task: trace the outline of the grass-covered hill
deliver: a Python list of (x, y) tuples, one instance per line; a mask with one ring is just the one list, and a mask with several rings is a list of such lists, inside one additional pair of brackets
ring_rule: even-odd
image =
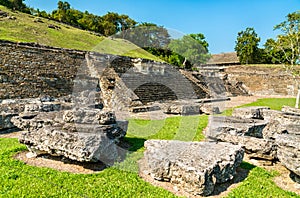
[[(18, 42), (32, 42), (55, 47), (67, 48), (74, 49), (92, 51), (98, 51), (96, 52), (144, 58), (147, 59), (158, 60), (158, 58), (133, 44), (125, 40), (119, 39), (111, 39), (103, 36), (99, 36), (94, 33), (86, 31), (61, 23), (43, 18), (38, 18), (34, 16), (20, 12), (14, 12), (7, 8), (0, 5), (0, 40), (6, 40)], [(52, 29), (48, 27), (52, 25)]]

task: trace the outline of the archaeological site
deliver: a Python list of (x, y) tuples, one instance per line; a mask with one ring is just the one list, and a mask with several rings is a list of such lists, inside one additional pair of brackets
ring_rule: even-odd
[(37, 158), (44, 155), (57, 156), (84, 163), (104, 163), (106, 167), (111, 167), (123, 160), (131, 145), (126, 148), (121, 146), (127, 134), (129, 122), (134, 118), (150, 113), (156, 119), (155, 115), (178, 116), (209, 115), (208, 125), (204, 131), (205, 141), (190, 141), (151, 139), (144, 141), (143, 157), (138, 161), (140, 178), (148, 177), (156, 182), (171, 184), (171, 188), (185, 192), (189, 196), (208, 196), (213, 194), (218, 185), (229, 182), (235, 178), (238, 169), (246, 155), (249, 159), (262, 160), (271, 164), (278, 163), (285, 167), (293, 177), (296, 183), (300, 181), (300, 109), (285, 106), (280, 110), (272, 110), (267, 106), (234, 108), (231, 117), (221, 114), (226, 108), (226, 104), (233, 97), (260, 95), (295, 97), (297, 90), (293, 76), (280, 69), (276, 70), (256, 66), (247, 67), (239, 65), (223, 66), (211, 64), (198, 67), (198, 70), (184, 70), (166, 63), (130, 57), (51, 47), (30, 43), (18, 43), (7, 41), (0, 41), (0, 134), (18, 133), (18, 141), (27, 146), (26, 158)]

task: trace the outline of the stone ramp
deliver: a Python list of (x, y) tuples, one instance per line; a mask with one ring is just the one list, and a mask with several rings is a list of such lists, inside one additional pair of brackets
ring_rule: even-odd
[(149, 175), (156, 180), (167, 182), (169, 182), (176, 187), (182, 189), (192, 195), (202, 195), (206, 196), (212, 193), (216, 184), (226, 182), (232, 179), (235, 175), (236, 169), (241, 163), (243, 158), (244, 150), (239, 146), (228, 143), (198, 142), (188, 142), (159, 140), (149, 140), (145, 142), (145, 147), (144, 158), (139, 162), (140, 166), (140, 174)]

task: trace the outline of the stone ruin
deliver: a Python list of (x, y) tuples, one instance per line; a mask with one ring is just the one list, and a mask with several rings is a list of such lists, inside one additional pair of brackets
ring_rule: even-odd
[(220, 142), (227, 142), (238, 145), (242, 145), (246, 152), (250, 158), (266, 160), (273, 162), (279, 161), (284, 166), (291, 171), (291, 175), (293, 173), (298, 180), (300, 176), (300, 110), (298, 109), (284, 106), (281, 111), (271, 110), (267, 107), (252, 107), (238, 108), (233, 111), (232, 117), (211, 117), (209, 125), (205, 132), (207, 138)]
[(120, 139), (126, 135), (128, 121), (117, 121), (114, 113), (104, 108), (100, 105), (89, 106), (81, 101), (81, 106), (75, 106), (69, 97), (57, 99), (47, 96), (36, 99), (6, 100), (0, 105), (1, 109), (0, 123), (3, 131), (18, 129), (23, 131), (18, 140), (27, 146), (29, 152), (27, 157), (34, 157), (43, 154), (48, 154), (56, 156), (62, 156), (74, 160), (82, 162), (97, 162), (101, 161), (107, 165), (112, 165), (119, 157), (120, 152), (117, 145)]
[[(178, 70), (167, 64), (118, 56), (54, 48), (24, 44), (16, 44), (9, 42), (0, 42), (3, 57), (1, 68), (4, 72), (0, 74), (0, 81), (3, 85), (1, 99), (14, 98), (33, 98), (43, 93), (53, 95), (58, 99), (48, 96), (32, 99), (16, 99), (0, 101), (0, 133), (18, 130), (23, 130), (19, 141), (28, 147), (31, 157), (46, 153), (57, 156), (63, 156), (73, 160), (84, 162), (103, 162), (107, 165), (111, 165), (121, 156), (117, 144), (126, 134), (128, 121), (117, 121), (112, 107), (122, 110), (126, 109), (134, 113), (161, 110), (166, 114), (187, 115), (206, 113), (206, 114), (218, 114), (220, 109), (205, 104), (207, 100), (228, 100), (227, 96), (248, 95), (248, 87), (244, 86), (241, 80), (231, 80), (233, 76), (221, 71), (202, 71), (202, 72)], [(300, 178), (300, 149), (299, 140), (300, 112), (296, 109), (285, 107), (280, 111), (273, 111), (266, 107), (251, 107), (234, 110), (233, 117), (212, 117), (205, 136), (214, 142), (189, 142), (150, 140), (145, 142), (146, 151), (140, 167), (141, 174), (146, 174), (157, 180), (167, 181), (193, 195), (210, 195), (217, 184), (227, 182), (233, 178), (237, 168), (241, 163), (245, 152), (251, 157), (280, 162)], [(49, 75), (57, 68), (57, 75)], [(74, 86), (76, 90), (73, 98), (65, 95), (74, 94)], [(187, 95), (187, 88), (191, 88)], [(81, 83), (86, 84), (81, 88)]]
[(198, 195), (207, 196), (213, 193), (216, 185), (232, 180), (236, 173), (236, 171), (243, 159), (244, 151), (240, 145), (234, 145), (230, 143), (202, 142), (188, 142), (157, 140), (149, 140), (145, 142), (146, 151), (144, 153), (144, 158), (139, 162), (140, 166), (140, 176), (149, 175), (154, 179), (160, 181), (169, 182), (176, 188), (193, 195)]
[(149, 140), (145, 142), (145, 147), (144, 158), (139, 162), (140, 168), (140, 176), (145, 177), (150, 176), (152, 179), (171, 183), (174, 189), (179, 189), (191, 195), (198, 195), (207, 196), (212, 194), (216, 186), (221, 183), (227, 182), (235, 176), (237, 168), (243, 160), (244, 152), (251, 158), (266, 160), (272, 163), (278, 161), (289, 170), (295, 179), (295, 181), (299, 181), (300, 173), (300, 110), (289, 107), (283, 107), (281, 111), (270, 110), (270, 107), (247, 107), (235, 109), (232, 116), (211, 116), (208, 127), (204, 131), (207, 138), (207, 142), (190, 142), (154, 140)]

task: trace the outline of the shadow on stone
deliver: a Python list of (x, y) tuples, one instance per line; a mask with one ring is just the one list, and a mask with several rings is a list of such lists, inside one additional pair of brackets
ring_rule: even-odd
[(299, 176), (292, 172), (290, 172), (289, 177), (295, 182), (300, 184), (300, 176)]
[(233, 187), (231, 186), (239, 183), (243, 181), (247, 178), (249, 173), (252, 169), (257, 167), (249, 163), (243, 161), (239, 167), (237, 168), (235, 177), (231, 180), (225, 183), (218, 184), (217, 183), (213, 192), (210, 196), (214, 196), (219, 195), (224, 192), (228, 190), (228, 188)]
[(22, 131), (18, 128), (16, 127), (14, 128), (2, 130), (0, 130), (0, 135), (8, 134)]

